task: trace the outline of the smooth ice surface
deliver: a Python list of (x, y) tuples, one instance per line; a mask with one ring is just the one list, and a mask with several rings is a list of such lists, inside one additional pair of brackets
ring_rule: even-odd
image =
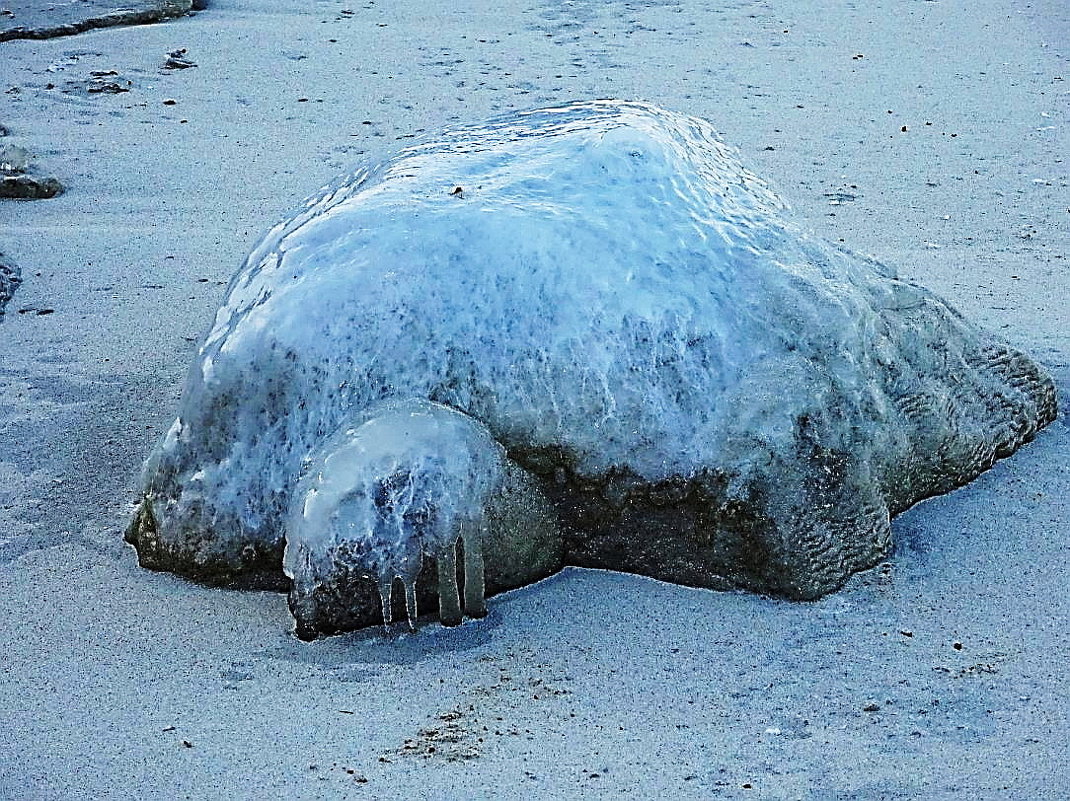
[[(504, 485), (504, 451), (481, 424), (458, 412), (424, 400), (387, 404), (368, 411), (363, 422), (345, 427), (329, 439), (312, 462), (296, 493), (293, 513), (289, 521), (283, 564), (285, 573), (304, 589), (350, 570), (374, 580), (384, 598), (384, 616), (389, 617), (391, 584), (400, 577), (410, 596), (425, 557), (435, 559), (447, 557), (451, 566), (458, 537), (464, 536), (466, 561), (477, 562), (484, 516), (491, 495)], [(414, 594), (406, 605), (413, 620), (416, 614)], [(482, 585), (482, 572), (471, 574), (472, 582)], [(454, 567), (452, 578), (454, 599), (457, 593)]]
[[(240, 571), (249, 560), (268, 564), (281, 547), (286, 511), (304, 459), (346, 420), (386, 399), (428, 399), (461, 410), (482, 423), (524, 469), (565, 477), (568, 493), (601, 492), (612, 509), (570, 520), (574, 529), (626, 534), (573, 550), (580, 564), (615, 567), (712, 587), (731, 582), (795, 597), (817, 597), (888, 552), (890, 517), (918, 500), (966, 482), (1027, 439), (1056, 413), (1053, 385), (1028, 359), (980, 332), (930, 292), (896, 279), (892, 270), (802, 232), (776, 195), (738, 162), (707, 122), (638, 102), (592, 101), (508, 115), (446, 131), (330, 187), (266, 236), (233, 281), (192, 368), (178, 419), (146, 467), (147, 493), (159, 523), (142, 561), (188, 572)], [(651, 541), (635, 561), (627, 539)]]

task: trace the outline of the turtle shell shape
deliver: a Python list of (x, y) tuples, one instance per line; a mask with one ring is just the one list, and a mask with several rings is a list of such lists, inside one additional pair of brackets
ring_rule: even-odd
[[(474, 418), (550, 501), (564, 543), (554, 562), (618, 569), (701, 587), (739, 587), (799, 599), (813, 599), (840, 587), (852, 572), (872, 566), (890, 550), (889, 518), (921, 499), (960, 486), (1029, 439), (1057, 414), (1054, 384), (1030, 359), (973, 326), (933, 293), (898, 279), (890, 268), (805, 233), (767, 184), (746, 170), (707, 122), (638, 102), (596, 101), (512, 114), (442, 132), (328, 188), (268, 233), (237, 274), (190, 371), (178, 417), (148, 461), (144, 476), (145, 501), (130, 532), (144, 565), (223, 584), (278, 578), (294, 490), (331, 436), (386, 401), (428, 400)], [(490, 587), (494, 555), (484, 551)]]

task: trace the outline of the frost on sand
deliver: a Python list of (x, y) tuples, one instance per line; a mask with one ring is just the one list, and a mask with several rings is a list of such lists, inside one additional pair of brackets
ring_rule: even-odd
[[(334, 184), (269, 233), (237, 274), (191, 369), (177, 419), (145, 464), (143, 501), (128, 534), (145, 566), (230, 585), (279, 582), (284, 560), (300, 634), (311, 636), (408, 614), (437, 596), (444, 622), (458, 621), (458, 579), (470, 614), (482, 613), (481, 571), (487, 594), (534, 581), (568, 564), (618, 569), (694, 586), (743, 588), (799, 599), (819, 598), (883, 557), (890, 547), (890, 518), (919, 500), (963, 484), (1029, 439), (1057, 413), (1053, 382), (1027, 357), (971, 325), (932, 292), (897, 279), (892, 269), (805, 234), (773, 191), (744, 168), (704, 121), (632, 102), (596, 101), (503, 116), (480, 125), (455, 128)], [(458, 538), (465, 568), (454, 566)]]

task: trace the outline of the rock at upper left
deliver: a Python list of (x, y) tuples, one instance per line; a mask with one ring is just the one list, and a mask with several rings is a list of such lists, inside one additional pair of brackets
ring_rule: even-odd
[(64, 187), (56, 177), (44, 174), (31, 162), (29, 153), (24, 148), (13, 145), (0, 146), (0, 199), (31, 200), (53, 198), (63, 193)]
[(190, 0), (134, 0), (124, 3), (113, 0), (70, 0), (66, 2), (48, 2), (44, 0), (9, 0), (0, 11), (0, 41), (16, 39), (42, 39), (71, 35), (94, 29), (119, 25), (141, 24), (155, 22), (188, 14), (195, 4)]

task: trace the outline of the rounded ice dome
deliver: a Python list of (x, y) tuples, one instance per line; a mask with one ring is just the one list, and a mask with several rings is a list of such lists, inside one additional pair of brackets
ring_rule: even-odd
[[(457, 551), (460, 543), (463, 568), (463, 613), (474, 618), (485, 615), (484, 541), (500, 531), (493, 511), (503, 496), (521, 491), (510, 472), (504, 450), (476, 420), (457, 411), (422, 399), (383, 403), (359, 415), (360, 424), (343, 425), (314, 456), (296, 490), (287, 527), (283, 569), (292, 582), (291, 607), (302, 635), (312, 636), (353, 612), (351, 585), (371, 580), (380, 594), (384, 623), (393, 619), (393, 588), (397, 580), (403, 589), (406, 619), (413, 628), (418, 615), (417, 583), (427, 559), (435, 562), (440, 621), (453, 626), (461, 622), (462, 608), (458, 584)], [(525, 545), (539, 547), (556, 560), (560, 549), (554, 529), (552, 541), (542, 544), (529, 526)], [(494, 553), (496, 562), (505, 557), (499, 547)]]

